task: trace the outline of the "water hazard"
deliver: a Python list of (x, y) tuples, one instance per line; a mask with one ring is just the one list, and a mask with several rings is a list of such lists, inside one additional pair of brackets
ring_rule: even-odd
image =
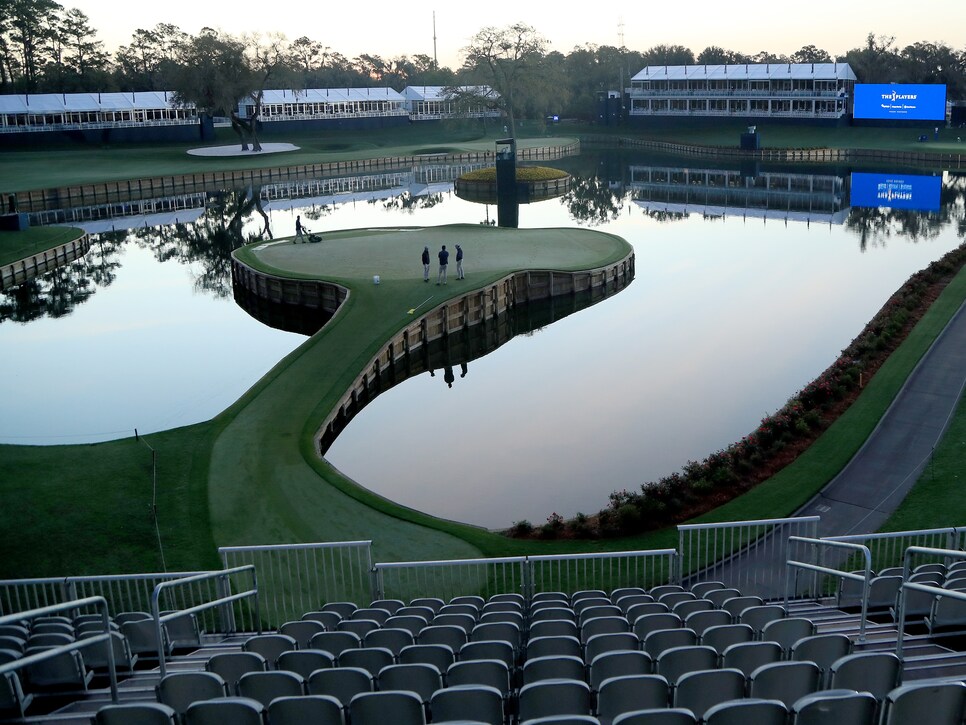
[[(539, 324), (519, 327), (491, 353), (434, 367), (388, 388), (347, 425), (326, 453), (333, 464), (363, 484), (396, 501), (443, 516), (497, 528), (525, 518), (539, 525), (554, 511), (566, 516), (601, 509), (611, 491), (653, 480), (738, 439), (826, 367), (905, 278), (965, 240), (963, 176), (822, 167), (746, 166), (610, 151), (553, 162), (574, 176), (572, 191), (559, 199), (520, 207), (521, 227), (589, 226), (621, 235), (636, 247), (636, 279), (621, 293), (567, 316), (535, 317)], [(457, 169), (436, 165), (351, 177), (309, 180), (43, 213), (43, 220), (81, 224), (96, 233), (87, 257), (0, 294), (0, 397), (0, 442), (42, 444), (99, 440), (204, 421), (224, 409), (320, 323), (234, 301), (227, 255), (245, 241), (292, 234), (297, 213), (312, 231), (369, 226), (494, 222), (495, 207), (464, 202), (451, 192)], [(471, 269), (474, 251), (467, 247), (465, 265)], [(416, 251), (413, 278), (422, 275)]]

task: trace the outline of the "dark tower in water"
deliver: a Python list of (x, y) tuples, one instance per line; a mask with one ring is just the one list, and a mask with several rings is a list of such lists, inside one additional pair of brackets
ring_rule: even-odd
[(496, 140), (496, 168), (497, 192), (498, 226), (514, 228), (518, 227), (518, 213), (519, 209), (516, 179), (516, 151), (515, 138)]

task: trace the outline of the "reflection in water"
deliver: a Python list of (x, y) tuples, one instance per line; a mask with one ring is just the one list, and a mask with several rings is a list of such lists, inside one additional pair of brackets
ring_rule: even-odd
[(334, 315), (320, 308), (312, 308), (271, 301), (254, 294), (249, 290), (239, 285), (233, 285), (234, 301), (252, 317), (270, 327), (280, 330), (310, 336), (322, 328)]
[(554, 322), (598, 303), (623, 289), (632, 279), (616, 278), (606, 289), (598, 288), (567, 296), (520, 304), (493, 320), (464, 328), (458, 332), (434, 340), (427, 345), (422, 345), (410, 354), (395, 358), (391, 364), (381, 369), (364, 395), (358, 397), (354, 407), (348, 415), (338, 418), (321, 436), (319, 449), (323, 456), (345, 428), (361, 411), (381, 394), (409, 379), (426, 372), (435, 378), (437, 371), (442, 370), (442, 382), (451, 389), (456, 381), (454, 366), (460, 366), (460, 378), (466, 378), (469, 363), (491, 353), (518, 335), (530, 335)]

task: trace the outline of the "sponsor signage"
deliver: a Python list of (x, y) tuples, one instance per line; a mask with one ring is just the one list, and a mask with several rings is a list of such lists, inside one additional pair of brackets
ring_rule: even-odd
[(855, 207), (885, 207), (895, 209), (926, 211), (939, 211), (942, 176), (879, 174), (853, 172), (851, 176), (851, 205)]
[(854, 89), (853, 117), (857, 119), (896, 120), (945, 121), (946, 112), (946, 86), (942, 84), (855, 84)]

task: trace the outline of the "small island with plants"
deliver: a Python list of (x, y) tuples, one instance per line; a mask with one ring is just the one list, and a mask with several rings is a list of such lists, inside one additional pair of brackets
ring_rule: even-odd
[[(517, 166), (516, 171), (517, 202), (524, 203), (558, 197), (568, 192), (571, 188), (572, 178), (567, 172), (550, 167), (538, 166)], [(455, 191), (457, 196), (468, 201), (483, 203), (495, 203), (497, 199), (497, 172), (495, 166), (467, 172), (458, 177), (455, 183)]]

